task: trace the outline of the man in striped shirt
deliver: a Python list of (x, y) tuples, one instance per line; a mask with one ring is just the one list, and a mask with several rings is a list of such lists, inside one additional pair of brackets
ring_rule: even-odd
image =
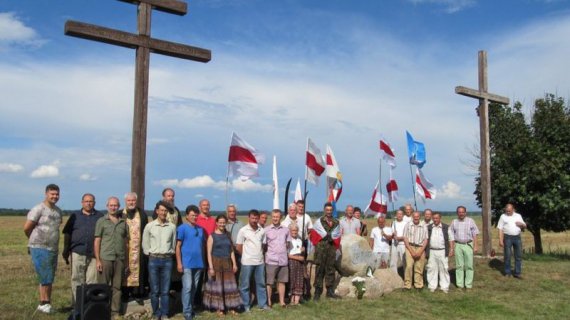
[(477, 237), (479, 231), (473, 219), (467, 217), (466, 208), (463, 206), (458, 206), (456, 210), (457, 216), (458, 218), (453, 220), (450, 227), (455, 242), (456, 272), (456, 284), (458, 288), (472, 289), (474, 274), (473, 260), (473, 256), (478, 250)]
[(413, 276), (413, 281), (415, 289), (422, 289), (424, 285), (423, 277), (423, 273), (426, 261), (425, 254), (425, 250), (428, 240), (428, 235), (426, 227), (420, 223), (420, 213), (416, 211), (412, 215), (412, 222), (408, 223), (404, 229), (404, 242), (406, 249), (406, 263), (404, 279), (404, 288), (411, 289), (412, 285), (412, 274)]

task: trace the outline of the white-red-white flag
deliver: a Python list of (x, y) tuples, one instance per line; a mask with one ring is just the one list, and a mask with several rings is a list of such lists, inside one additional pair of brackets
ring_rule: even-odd
[(390, 146), (383, 138), (379, 142), (379, 146), (382, 159), (392, 168), (396, 168), (395, 155), (393, 150)]
[(294, 200), (295, 203), (300, 200), (303, 200), (303, 196), (300, 183), (300, 179), (298, 177), (298, 179), (295, 191)]
[(279, 190), (278, 183), (277, 166), (276, 157), (274, 154), (273, 159), (273, 209), (279, 209), (279, 202), (280, 204), (279, 197)]
[(392, 173), (392, 168), (390, 168), (390, 179), (386, 186), (387, 191), (388, 195), (388, 201), (393, 203), (397, 201), (398, 197), (398, 186), (395, 179), (393, 178)]
[(259, 164), (263, 164), (265, 159), (261, 153), (248, 143), (239, 137), (237, 134), (233, 133), (229, 152), (228, 161), (229, 163), (228, 176), (233, 177), (238, 177), (243, 180), (246, 180), (258, 176), (258, 170)]
[(416, 168), (416, 174), (415, 183), (416, 191), (422, 198), (425, 202), (425, 199), (435, 199), (436, 195), (436, 189), (434, 185), (423, 175), (423, 173), (420, 168)]
[(307, 141), (306, 162), (306, 168), (305, 179), (313, 184), (318, 185), (319, 178), (325, 170), (325, 163), (320, 150), (313, 142), (309, 137)]
[(329, 201), (338, 201), (342, 192), (342, 175), (339, 169), (338, 162), (337, 162), (333, 152), (328, 144), (326, 147), (326, 174), (327, 184), (329, 192)]
[(372, 196), (371, 200), (369, 204), (365, 210), (365, 216), (369, 216), (372, 215), (377, 216), (380, 214), (386, 214), (387, 212), (386, 196), (382, 194), (381, 190), (379, 190), (379, 181), (375, 187)]

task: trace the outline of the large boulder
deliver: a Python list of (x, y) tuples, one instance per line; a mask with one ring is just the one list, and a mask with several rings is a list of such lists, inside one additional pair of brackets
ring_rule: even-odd
[[(384, 295), (384, 289), (381, 281), (373, 277), (364, 277), (365, 281), (365, 287), (366, 291), (363, 296), (363, 298), (376, 298), (380, 297)], [(352, 281), (355, 277), (342, 277), (339, 282), (338, 286), (337, 286), (335, 291), (338, 296), (349, 298), (356, 298), (356, 291)]]
[(397, 289), (401, 289), (404, 287), (404, 283), (400, 275), (389, 268), (384, 269), (380, 268), (373, 273), (373, 277), (381, 282), (383, 287), (384, 294), (389, 293)]
[[(372, 277), (363, 277), (365, 280), (365, 285), (366, 291), (363, 298), (377, 298), (390, 293), (395, 290), (403, 288), (403, 281), (398, 274), (390, 269), (377, 269), (374, 273)], [(352, 281), (356, 276), (351, 276), (349, 277), (342, 277), (337, 286), (335, 291), (339, 296), (349, 298), (356, 298), (356, 292)]]
[(341, 239), (341, 256), (337, 263), (337, 268), (340, 274), (345, 277), (352, 276), (365, 276), (369, 267), (373, 272), (378, 265), (376, 256), (373, 253), (367, 240), (359, 235), (353, 234), (343, 235)]

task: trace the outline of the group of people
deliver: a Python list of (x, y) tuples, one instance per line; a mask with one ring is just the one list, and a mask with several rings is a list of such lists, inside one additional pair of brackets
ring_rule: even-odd
[[(326, 297), (335, 299), (340, 298), (334, 293), (336, 257), (342, 235), (353, 234), (368, 237), (368, 230), (358, 207), (347, 206), (344, 217), (339, 220), (333, 217), (333, 204), (325, 203), (322, 216), (313, 221), (305, 212), (303, 200), (288, 205), (286, 217), (278, 208), (269, 212), (249, 211), (246, 224), (237, 219), (237, 206), (229, 204), (224, 215), (210, 216), (210, 202), (206, 199), (185, 208), (185, 219), (175, 204), (175, 191), (166, 187), (154, 209), (152, 222), (137, 206), (137, 195), (131, 191), (124, 196), (125, 206), (123, 210), (118, 197), (108, 197), (106, 204), (107, 214), (95, 210), (95, 195), (87, 193), (82, 196), (80, 210), (71, 214), (63, 229), (64, 239), (63, 260), (71, 266), (72, 305), (75, 305), (76, 289), (85, 284), (108, 284), (111, 288), (111, 312), (114, 317), (121, 313), (122, 302), (130, 298), (143, 299), (149, 292), (154, 318), (168, 320), (171, 291), (181, 291), (184, 319), (193, 319), (196, 306), (222, 314), (242, 311), (249, 312), (255, 299), (260, 310), (271, 310), (274, 287), (280, 306), (295, 305), (311, 297), (311, 286), (307, 263), (307, 246), (314, 247), (315, 277), (313, 299), (318, 302), (326, 287)], [(457, 287), (471, 288), (473, 283), (473, 253), (477, 251), (477, 227), (462, 205), (457, 208), (457, 217), (449, 226), (441, 222), (441, 214), (425, 210), (423, 219), (407, 204), (403, 210), (398, 210), (391, 226), (386, 226), (386, 216), (380, 215), (369, 236), (371, 248), (378, 257), (378, 267), (397, 269), (399, 264), (405, 264), (405, 288), (423, 288), (423, 273), (427, 258), (427, 277), (429, 291), (435, 291), (438, 285), (446, 293), (449, 289), (448, 257), (456, 256)], [(51, 291), (58, 259), (59, 230), (63, 214), (56, 204), (59, 199), (59, 186), (51, 184), (46, 187), (44, 201), (30, 210), (24, 228), (33, 263), (39, 280), (40, 312), (51, 313)], [(508, 204), (505, 217), (500, 220), (500, 246), (515, 246), (515, 277), (520, 277), (520, 230), (526, 226), (512, 206)], [(505, 274), (511, 274), (509, 261), (505, 266)]]
[[(379, 267), (385, 267), (390, 266), (396, 273), (400, 264), (404, 265), (404, 289), (422, 289), (424, 285), (424, 268), (426, 273), (428, 291), (435, 292), (438, 287), (444, 292), (448, 294), (450, 283), (450, 277), (448, 263), (448, 258), (455, 257), (455, 270), (456, 286), (461, 289), (468, 290), (473, 287), (474, 274), (473, 255), (478, 252), (478, 243), (477, 238), (479, 231), (475, 221), (467, 216), (467, 209), (463, 206), (457, 206), (456, 211), (457, 217), (448, 225), (442, 222), (440, 213), (427, 209), (423, 211), (423, 218), (419, 211), (414, 211), (410, 204), (406, 204), (403, 210), (397, 210), (395, 218), (391, 225), (387, 227), (385, 217), (381, 214), (377, 219), (378, 226), (373, 228), (370, 235), (370, 244), (379, 261)], [(512, 276), (521, 279), (522, 251), (521, 233), (526, 227), (521, 215), (515, 212), (513, 204), (506, 204), (505, 213), (501, 215), (497, 227), (499, 231), (499, 245), (504, 248), (504, 276)], [(511, 273), (511, 254), (514, 250), (515, 260), (515, 270)]]

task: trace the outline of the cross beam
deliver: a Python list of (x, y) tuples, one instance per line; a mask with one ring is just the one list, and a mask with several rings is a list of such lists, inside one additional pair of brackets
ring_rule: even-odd
[(153, 9), (179, 15), (185, 15), (187, 11), (187, 3), (177, 0), (118, 0), (125, 2), (138, 5), (137, 24), (138, 33), (136, 34), (76, 21), (66, 21), (64, 31), (66, 35), (97, 41), (129, 48), (136, 49), (135, 83), (132, 152), (131, 175), (131, 190), (137, 193), (138, 197), (137, 205), (144, 211), (145, 187), (146, 146), (147, 134), (148, 97), (149, 79), (149, 61), (151, 52), (169, 56), (201, 62), (207, 62), (211, 60), (211, 51), (209, 50), (177, 43), (156, 39), (150, 37), (151, 15)]
[(491, 220), (491, 179), (489, 133), (488, 106), (489, 101), (507, 106), (510, 102), (509, 98), (489, 93), (487, 79), (487, 53), (484, 51), (479, 51), (478, 56), (478, 70), (479, 90), (472, 89), (460, 86), (455, 87), (455, 93), (474, 98), (479, 99), (478, 113), (480, 122), (480, 153), (481, 163), (480, 167), (481, 181), (482, 207), (483, 245), (483, 254), (490, 258), (492, 249)]

